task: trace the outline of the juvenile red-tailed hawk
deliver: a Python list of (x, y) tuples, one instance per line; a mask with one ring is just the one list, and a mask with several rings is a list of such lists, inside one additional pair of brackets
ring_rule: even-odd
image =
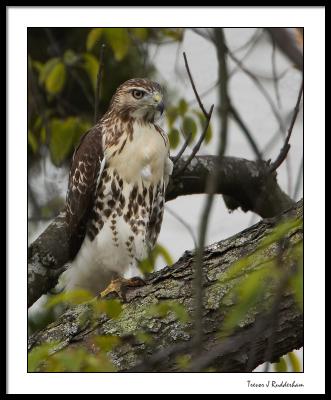
[(70, 266), (63, 275), (66, 290), (82, 288), (97, 294), (104, 290), (111, 281), (118, 283), (131, 266), (135, 266), (138, 261), (146, 258), (156, 242), (160, 229), (163, 215), (165, 192), (172, 169), (172, 163), (169, 157), (169, 146), (168, 137), (156, 123), (164, 109), (163, 97), (160, 85), (147, 79), (131, 79), (119, 86), (112, 99), (108, 110), (96, 125), (83, 136), (74, 154), (69, 179), (66, 203), (66, 220), (73, 259)]

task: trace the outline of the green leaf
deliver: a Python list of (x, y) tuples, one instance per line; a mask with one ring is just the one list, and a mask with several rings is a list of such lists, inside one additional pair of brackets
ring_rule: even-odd
[(145, 41), (147, 39), (148, 35), (148, 29), (146, 28), (132, 28), (130, 29), (134, 36), (141, 40), (141, 41)]
[(72, 148), (73, 140), (76, 133), (76, 124), (74, 120), (70, 118), (70, 121), (63, 121), (57, 118), (53, 118), (50, 123), (50, 130), (51, 134), (50, 145), (50, 152), (53, 163), (58, 166), (66, 159), (71, 152)]
[(173, 261), (169, 253), (166, 248), (159, 244), (156, 244), (152, 251), (150, 253), (148, 257), (143, 260), (139, 260), (138, 267), (143, 274), (144, 272), (144, 274), (153, 272), (155, 267), (156, 259), (160, 256), (163, 258), (168, 265), (172, 265)]
[(161, 244), (157, 243), (154, 248), (154, 256), (156, 257), (160, 255), (168, 265), (172, 265), (173, 264), (173, 260), (170, 254), (167, 249), (163, 246)]
[(45, 83), (46, 79), (55, 66), (60, 62), (60, 58), (58, 57), (54, 57), (56, 58), (52, 58), (45, 63), (41, 69), (41, 71), (39, 77), (39, 82), (40, 84)]
[(53, 344), (49, 343), (45, 343), (45, 344), (35, 347), (28, 353), (28, 372), (34, 372), (38, 371), (39, 368), (42, 363), (49, 357)]
[(253, 264), (253, 260), (254, 254), (252, 254), (244, 257), (240, 259), (234, 263), (229, 267), (225, 273), (220, 276), (219, 280), (221, 283), (225, 283), (231, 280), (236, 277), (240, 276), (244, 271), (246, 267), (247, 267), (251, 264)]
[(84, 67), (90, 79), (94, 90), (96, 90), (97, 83), (97, 79), (99, 68), (99, 62), (97, 58), (93, 55), (89, 53), (85, 53), (83, 56), (84, 60)]
[(46, 127), (44, 126), (42, 126), (40, 132), (41, 143), (45, 144), (46, 142), (47, 136), (46, 131)]
[(93, 340), (95, 343), (100, 349), (101, 350), (107, 352), (111, 350), (116, 346), (121, 343), (121, 340), (119, 336), (107, 335), (102, 335), (100, 336), (96, 336)]
[[(292, 219), (278, 225), (266, 236), (261, 241), (258, 246), (256, 251), (248, 255), (237, 261), (221, 276), (220, 281), (224, 283), (244, 273), (246, 268), (250, 268), (251, 269), (260, 264), (271, 261), (266, 252), (265, 249), (287, 236), (294, 229), (300, 228), (302, 225), (302, 220), (296, 219)], [(293, 249), (290, 255), (298, 264), (302, 263), (302, 248), (298, 243)]]
[(94, 28), (89, 31), (86, 42), (86, 47), (88, 51), (91, 51), (95, 45), (99, 40), (101, 37), (104, 30), (104, 28)]
[(39, 116), (38, 115), (33, 125), (33, 130), (34, 132), (38, 132), (41, 129), (43, 121), (41, 117)]
[(182, 28), (162, 28), (161, 31), (164, 35), (171, 38), (176, 41), (182, 41), (184, 36), (184, 29)]
[[(205, 129), (206, 119), (204, 115), (201, 111), (197, 110), (192, 111), (198, 116), (200, 124), (201, 130)], [(207, 145), (209, 143), (212, 138), (212, 130), (211, 123), (209, 123), (204, 141)]]
[(172, 129), (171, 129), (168, 135), (170, 146), (170, 148), (175, 149), (178, 145), (180, 141), (180, 135), (178, 130), (174, 128)]
[(95, 310), (99, 313), (104, 313), (110, 318), (114, 319), (118, 318), (118, 317), (122, 311), (122, 306), (121, 302), (117, 299), (111, 299), (107, 300), (97, 300), (95, 304)]
[(80, 372), (85, 361), (88, 356), (88, 354), (85, 349), (79, 348), (75, 349), (65, 349), (55, 354), (50, 358), (48, 362), (47, 369), (50, 372)]
[(74, 65), (78, 62), (80, 58), (73, 50), (69, 49), (65, 51), (63, 58), (65, 64), (69, 66), (73, 66)]
[(178, 320), (184, 323), (187, 323), (190, 319), (189, 315), (185, 307), (181, 304), (175, 301), (167, 301), (167, 300), (161, 302), (157, 304), (153, 304), (148, 310), (148, 314), (152, 316), (156, 316), (162, 318), (166, 317), (168, 314), (172, 312)]
[(81, 372), (115, 372), (116, 368), (109, 360), (106, 353), (100, 353), (96, 356), (89, 354), (86, 356), (83, 368), (82, 367)]
[(115, 59), (118, 61), (120, 61), (124, 59), (128, 52), (130, 44), (130, 39), (126, 28), (106, 28), (104, 32), (107, 40), (113, 51)]
[(197, 127), (196, 123), (193, 118), (185, 116), (183, 119), (182, 127), (184, 133), (187, 137), (191, 132), (192, 136), (191, 141), (193, 140), (197, 131)]
[(167, 108), (167, 114), (166, 112), (167, 120), (169, 128), (172, 128), (173, 124), (177, 118), (178, 116), (178, 109), (176, 107), (172, 106), (171, 106)]
[(210, 123), (209, 122), (209, 126), (208, 126), (204, 141), (207, 144), (211, 141), (212, 137), (212, 128)]
[(190, 365), (191, 361), (191, 355), (187, 355), (181, 355), (176, 357), (176, 363), (179, 368), (180, 369), (185, 370), (186, 368), (187, 370)]
[(187, 112), (188, 108), (188, 105), (186, 101), (184, 100), (186, 99), (180, 99), (178, 106), (178, 111), (181, 116), (185, 116), (183, 115)]
[(57, 62), (49, 72), (45, 80), (45, 86), (48, 93), (52, 94), (56, 94), (62, 91), (63, 88), (66, 80), (66, 70), (65, 66), (63, 62), (59, 61), (60, 62)]
[(234, 328), (242, 323), (248, 315), (249, 311), (254, 307), (266, 307), (266, 302), (261, 302), (264, 294), (268, 291), (268, 287), (270, 287), (270, 281), (275, 279), (274, 269), (272, 263), (267, 263), (264, 267), (251, 272), (237, 284), (233, 290), (228, 293), (236, 298), (236, 303), (224, 320), (222, 328), (222, 334), (230, 334)]
[(149, 257), (144, 259), (138, 262), (138, 267), (140, 271), (144, 274), (150, 273), (154, 271), (154, 260), (153, 260)]
[(287, 367), (286, 361), (285, 361), (284, 357), (281, 357), (277, 363), (273, 363), (273, 365), (275, 372), (287, 372), (288, 368)]
[(30, 130), (28, 130), (28, 143), (33, 153), (36, 153), (38, 149), (38, 142), (36, 138)]
[(76, 117), (68, 117), (65, 121), (57, 118), (53, 118), (50, 122), (49, 126), (50, 130), (50, 150), (52, 161), (58, 167), (72, 152), (77, 141), (83, 133), (87, 130), (89, 125), (85, 122)]
[(32, 66), (37, 70), (39, 74), (42, 72), (44, 66), (43, 63), (39, 62), (41, 61), (33, 60), (32, 62)]
[(43, 219), (47, 219), (51, 218), (52, 214), (53, 216), (54, 210), (52, 208), (46, 205), (46, 206), (41, 207), (40, 211), (41, 215), (41, 216)]
[(300, 361), (296, 354), (293, 352), (291, 352), (287, 354), (287, 357), (289, 361), (291, 368), (293, 372), (301, 372), (301, 368)]
[(297, 264), (297, 270), (293, 277), (291, 277), (290, 281), (290, 285), (294, 293), (295, 298), (301, 310), (303, 310), (303, 260), (300, 260)]
[(135, 335), (136, 339), (139, 343), (150, 344), (153, 342), (153, 339), (151, 335), (143, 331), (137, 331)]
[(50, 354), (55, 342), (50, 344), (42, 345), (31, 350), (28, 356), (28, 371), (31, 372), (37, 371), (46, 372), (114, 372), (116, 369), (114, 365), (108, 360), (106, 352), (100, 352), (96, 354), (92, 354), (85, 349), (80, 347), (62, 349), (56, 353)]
[(64, 304), (67, 303), (75, 305), (78, 304), (92, 300), (93, 296), (89, 291), (81, 289), (76, 289), (78, 290), (67, 291), (69, 292), (63, 292), (49, 297), (46, 304), (46, 308), (52, 308), (60, 304)]
[(287, 220), (278, 224), (271, 233), (264, 238), (259, 245), (258, 249), (262, 249), (276, 242), (277, 242), (285, 237), (290, 234), (291, 231), (303, 227), (303, 223), (302, 219), (292, 218), (291, 219), (287, 219)]

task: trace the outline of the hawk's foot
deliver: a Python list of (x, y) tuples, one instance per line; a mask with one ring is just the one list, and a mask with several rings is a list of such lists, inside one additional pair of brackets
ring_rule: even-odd
[(144, 280), (143, 279), (139, 277), (135, 277), (128, 279), (123, 278), (121, 277), (122, 278), (117, 278), (111, 281), (105, 290), (104, 290), (99, 294), (100, 298), (104, 298), (112, 296), (118, 297), (124, 301), (125, 302), (127, 301), (126, 296), (127, 289), (130, 287), (138, 287), (143, 286), (146, 284)]

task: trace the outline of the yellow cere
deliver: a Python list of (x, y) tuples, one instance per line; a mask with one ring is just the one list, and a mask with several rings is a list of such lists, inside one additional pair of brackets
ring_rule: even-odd
[(160, 102), (162, 98), (161, 94), (157, 92), (153, 94), (153, 97), (154, 101)]

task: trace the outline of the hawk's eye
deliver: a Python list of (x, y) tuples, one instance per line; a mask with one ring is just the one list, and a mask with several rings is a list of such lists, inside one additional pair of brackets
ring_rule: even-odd
[(137, 99), (141, 99), (145, 94), (145, 92), (141, 90), (134, 89), (132, 92), (133, 97)]

